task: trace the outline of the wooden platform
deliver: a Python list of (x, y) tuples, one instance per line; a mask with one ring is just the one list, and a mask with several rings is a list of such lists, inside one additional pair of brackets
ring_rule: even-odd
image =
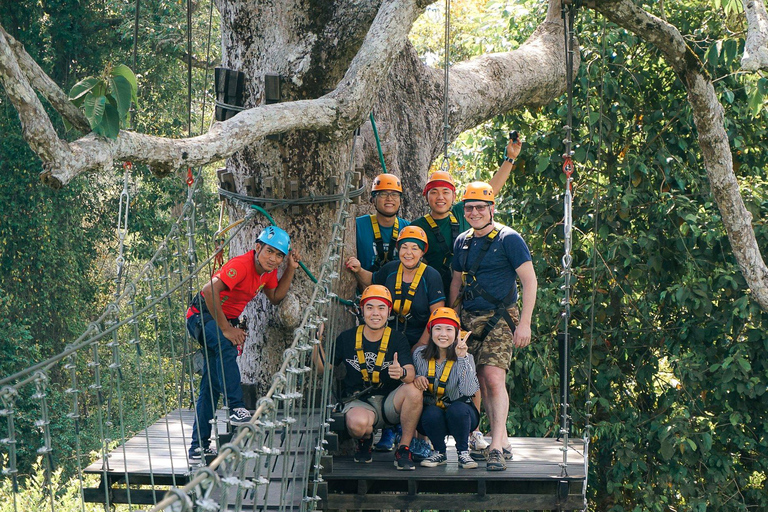
[(434, 468), (418, 467), (413, 471), (399, 471), (394, 467), (394, 453), (374, 453), (374, 461), (369, 464), (355, 463), (351, 457), (333, 457), (332, 470), (322, 475), (328, 484), (324, 503), (325, 509), (336, 510), (360, 509), (433, 510), (557, 510), (581, 509), (583, 502), (584, 463), (583, 444), (580, 440), (569, 443), (567, 471), (563, 471), (561, 464), (563, 460), (562, 443), (550, 438), (510, 438), (514, 459), (507, 463), (507, 470), (490, 472), (485, 469), (485, 462), (480, 462), (477, 469), (459, 469), (455, 448), (450, 441), (448, 448), (448, 464)]
[[(458, 469), (455, 448), (449, 443), (448, 464), (435, 468), (418, 467), (413, 471), (397, 471), (393, 463), (394, 453), (375, 453), (371, 464), (356, 464), (351, 457), (325, 456), (322, 461), (323, 473), (317, 492), (320, 508), (328, 510), (431, 510), (560, 510), (581, 509), (583, 501), (584, 463), (581, 440), (569, 444), (567, 471), (563, 472), (561, 443), (554, 439), (510, 438), (514, 455), (506, 471), (487, 472), (483, 461), (477, 469)], [(174, 411), (111, 452), (106, 469), (100, 459), (84, 469), (85, 473), (101, 475), (100, 487), (85, 489), (85, 501), (101, 503), (147, 505), (161, 500), (170, 486), (180, 487), (188, 483), (196, 466), (190, 466), (186, 453), (191, 439), (194, 410), (181, 409)], [(312, 475), (306, 483), (304, 477), (313, 461), (312, 454), (318, 444), (319, 414), (306, 414), (286, 432), (277, 430), (267, 444), (282, 449), (282, 455), (264, 457), (247, 463), (244, 475), (249, 478), (261, 477), (261, 484), (247, 492), (241, 491), (241, 510), (304, 510), (307, 485), (312, 488)], [(226, 433), (228, 428), (220, 411), (217, 417), (219, 433)], [(231, 490), (227, 508), (231, 510), (236, 497)], [(334, 446), (334, 436), (330, 435), (330, 449)]]

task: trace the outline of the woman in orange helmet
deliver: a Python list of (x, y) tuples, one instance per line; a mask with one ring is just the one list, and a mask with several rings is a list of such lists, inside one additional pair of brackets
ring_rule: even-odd
[(401, 231), (397, 240), (398, 260), (386, 264), (379, 270), (374, 273), (363, 269), (357, 259), (351, 257), (347, 262), (347, 266), (355, 275), (360, 285), (380, 284), (385, 285), (393, 295), (393, 319), (389, 322), (392, 327), (404, 332), (412, 347), (426, 344), (429, 336), (426, 326), (431, 312), (445, 305), (445, 295), (439, 273), (422, 261), (423, 256), (428, 250), (427, 236), (421, 228), (409, 226)]

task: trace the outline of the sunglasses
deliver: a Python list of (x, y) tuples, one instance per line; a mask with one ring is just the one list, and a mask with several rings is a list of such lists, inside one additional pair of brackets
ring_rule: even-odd
[(483, 213), (489, 208), (489, 204), (485, 204), (481, 205), (464, 205), (464, 212), (469, 213), (475, 210), (479, 213)]

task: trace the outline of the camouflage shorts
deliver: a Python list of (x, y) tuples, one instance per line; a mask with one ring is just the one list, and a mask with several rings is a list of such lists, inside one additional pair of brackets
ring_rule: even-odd
[[(468, 343), (468, 350), (473, 356), (477, 366), (484, 365), (494, 366), (509, 371), (513, 349), (513, 334), (506, 321), (503, 317), (487, 336), (484, 341), (480, 342), (473, 336)], [(490, 318), (494, 316), (494, 312), (481, 312), (477, 314), (473, 312), (462, 311), (461, 319), (464, 329), (471, 330), (474, 334), (479, 335)], [(514, 305), (507, 310), (516, 326), (519, 322), (519, 308)]]

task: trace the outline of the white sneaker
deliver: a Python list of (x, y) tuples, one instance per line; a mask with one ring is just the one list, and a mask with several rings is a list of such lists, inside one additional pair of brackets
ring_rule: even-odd
[(236, 426), (238, 425), (242, 425), (249, 422), (251, 419), (251, 413), (247, 409), (243, 408), (234, 408), (231, 413), (229, 417), (231, 424)]
[(481, 451), (486, 449), (489, 447), (489, 443), (485, 439), (483, 435), (480, 431), (475, 431), (470, 434), (469, 439), (469, 449), (473, 451)]
[(445, 453), (436, 452), (428, 458), (425, 459), (420, 462), (420, 465), (424, 467), (435, 467), (441, 465), (447, 464), (447, 458)]

